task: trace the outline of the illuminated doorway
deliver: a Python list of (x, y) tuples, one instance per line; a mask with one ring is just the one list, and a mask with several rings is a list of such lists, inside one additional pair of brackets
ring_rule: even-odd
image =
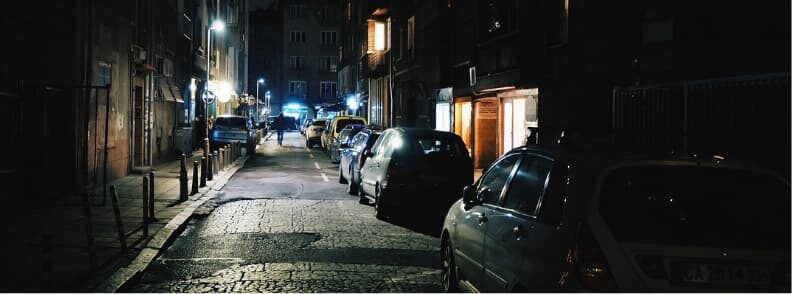
[(499, 154), (503, 154), (514, 148), (525, 145), (527, 139), (532, 133), (531, 129), (535, 130), (538, 126), (537, 111), (538, 93), (538, 89), (523, 89), (499, 93), (498, 97), (501, 99), (502, 110), (501, 123), (501, 146)]

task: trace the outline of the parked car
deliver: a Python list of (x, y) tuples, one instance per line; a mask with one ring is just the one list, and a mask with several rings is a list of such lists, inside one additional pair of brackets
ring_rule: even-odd
[(364, 125), (360, 124), (350, 124), (345, 127), (336, 139), (334, 139), (328, 151), (331, 159), (331, 163), (340, 163), (340, 154), (341, 150), (349, 148), (349, 143), (353, 136), (354, 136), (364, 128)]
[[(365, 153), (368, 158), (363, 165), (360, 174), (360, 196), (370, 198), (374, 201), (375, 215), (381, 219), (397, 212), (398, 208), (407, 208), (412, 211), (418, 208), (426, 208), (429, 212), (440, 211), (445, 212), (448, 207), (459, 198), (461, 189), (472, 182), (473, 172), (471, 159), (461, 138), (456, 134), (428, 129), (408, 128), (390, 128), (383, 132), (369, 151)], [(360, 201), (367, 202), (368, 198)]]
[[(342, 149), (340, 153), (339, 174), (339, 183), (348, 184), (347, 192), (351, 195), (358, 195), (360, 180), (360, 170), (365, 161), (368, 157), (362, 155), (372, 147), (382, 132), (382, 129), (367, 127), (358, 132), (350, 141), (349, 148)], [(361, 203), (367, 203), (366, 198), (360, 197)]]
[(355, 116), (335, 116), (329, 123), (327, 128), (323, 134), (322, 141), (322, 147), (327, 151), (329, 151), (329, 148), (333, 141), (346, 126), (350, 124), (357, 124), (364, 125), (367, 123), (366, 119), (361, 117)]
[(603, 291), (607, 292), (790, 291), (790, 188), (788, 180), (767, 171), (725, 161), (722, 157), (710, 158), (593, 156), (556, 147), (535, 145), (518, 148), (507, 153), (494, 163), (475, 184), (464, 189), (462, 197), (448, 211), (441, 234), (441, 258), (443, 266), (443, 284), (446, 291), (463, 290), (489, 292), (554, 292)]
[(234, 115), (220, 115), (215, 119), (213, 128), (211, 131), (211, 148), (216, 149), (223, 145), (230, 143), (243, 143), (248, 149), (252, 146), (255, 147), (255, 139), (257, 136), (257, 132), (253, 127), (252, 129), (251, 121), (242, 116)]
[(310, 126), (306, 129), (305, 133), (306, 141), (306, 148), (311, 148), (315, 145), (320, 143), (322, 133), (325, 129), (326, 124), (326, 120), (322, 119), (317, 119), (312, 121)]
[(305, 119), (303, 123), (300, 126), (299, 130), (302, 135), (306, 135), (305, 134), (306, 129), (310, 126), (313, 119)]

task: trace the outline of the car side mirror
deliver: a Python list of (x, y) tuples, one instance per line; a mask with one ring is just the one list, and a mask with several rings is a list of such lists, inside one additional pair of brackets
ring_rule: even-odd
[(370, 151), (365, 151), (365, 155), (367, 158), (371, 158), (374, 157), (374, 153)]
[(476, 192), (475, 186), (473, 185), (468, 185), (463, 188), (463, 203), (465, 206), (465, 208), (467, 208), (480, 204), (480, 201)]

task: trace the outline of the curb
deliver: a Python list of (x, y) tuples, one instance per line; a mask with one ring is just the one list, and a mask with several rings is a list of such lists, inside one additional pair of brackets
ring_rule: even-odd
[(97, 292), (112, 293), (117, 292), (124, 287), (134, 278), (143, 272), (154, 260), (172, 239), (176, 237), (175, 233), (181, 231), (196, 209), (210, 199), (214, 198), (217, 192), (222, 189), (232, 176), (242, 167), (250, 156), (243, 156), (235, 161), (235, 165), (228, 170), (220, 177), (216, 177), (213, 183), (204, 191), (199, 193), (197, 199), (172, 219), (149, 240), (143, 247), (138, 255), (127, 265), (116, 270), (112, 275), (92, 290)]

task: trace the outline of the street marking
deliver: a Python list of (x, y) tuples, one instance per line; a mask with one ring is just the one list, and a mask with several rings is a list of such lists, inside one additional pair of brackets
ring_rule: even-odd
[(317, 162), (314, 162), (314, 164), (316, 168), (317, 169), (321, 170), (321, 168)]
[(329, 180), (325, 173), (321, 173), (322, 179), (323, 177), (324, 182), (329, 182)]
[(242, 262), (245, 260), (241, 258), (160, 258), (159, 260), (164, 264), (165, 264), (169, 261), (216, 261), (237, 262)]
[(314, 155), (311, 153), (309, 154), (310, 158), (314, 158)]

